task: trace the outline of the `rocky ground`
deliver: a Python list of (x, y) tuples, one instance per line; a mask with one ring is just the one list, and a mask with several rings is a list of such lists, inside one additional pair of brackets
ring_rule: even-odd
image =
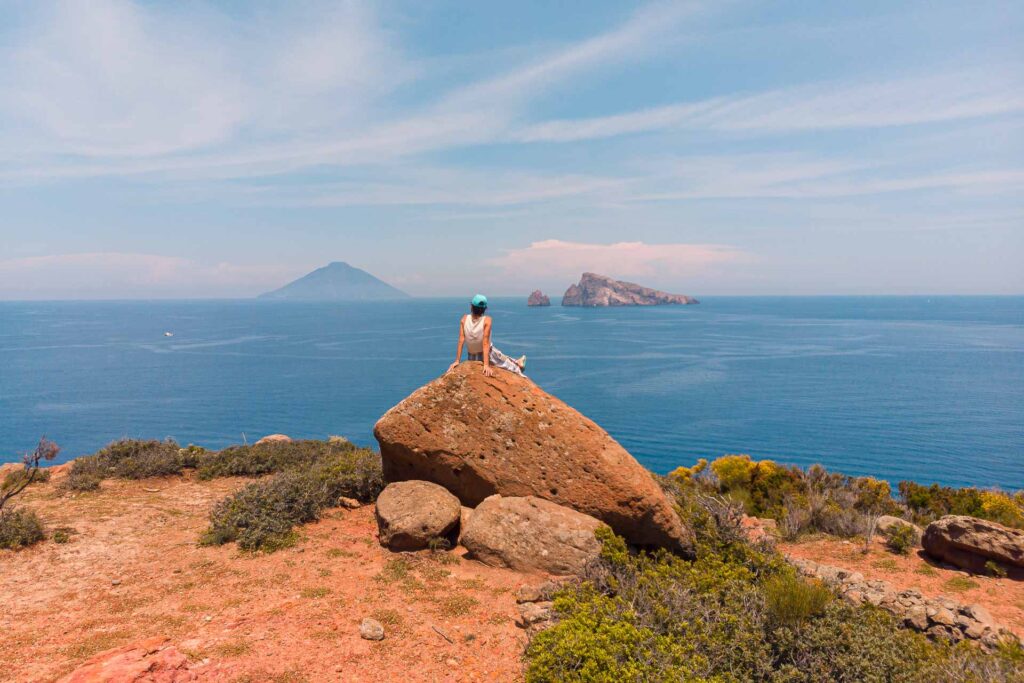
[(867, 581), (885, 581), (898, 590), (915, 589), (928, 598), (946, 597), (962, 604), (979, 604), (987, 608), (996, 621), (1013, 632), (1019, 637), (1024, 638), (1024, 582), (969, 574), (963, 571), (945, 567), (931, 560), (918, 548), (905, 557), (888, 552), (881, 538), (875, 540), (867, 554), (862, 552), (863, 544), (825, 536), (817, 536), (795, 543), (780, 544), (779, 550), (793, 557), (839, 567), (861, 573)]
[[(303, 527), (299, 545), (270, 555), (243, 555), (234, 546), (200, 547), (196, 543), (212, 504), (246, 482), (237, 478), (204, 482), (179, 477), (141, 481), (104, 481), (100, 492), (58, 497), (55, 481), (31, 487), (22, 502), (38, 511), (51, 530), (64, 525), (76, 529), (67, 545), (48, 541), (21, 552), (0, 551), (0, 680), (49, 682), (69, 673), (96, 654), (132, 643), (159, 643), (163, 638), (186, 658), (190, 676), (209, 681), (519, 681), (525, 633), (517, 627), (516, 590), (546, 577), (487, 567), (455, 553), (393, 553), (379, 547), (372, 507), (333, 510), (321, 522)], [(376, 642), (360, 638), (360, 623), (368, 616), (384, 624), (386, 639)]]

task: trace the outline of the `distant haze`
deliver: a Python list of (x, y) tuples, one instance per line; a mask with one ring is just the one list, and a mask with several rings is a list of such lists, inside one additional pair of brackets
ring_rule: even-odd
[(556, 298), (586, 270), (697, 298), (717, 294), (1024, 294), (1024, 3), (998, 0), (823, 3), (676, 2), (498, 3), (327, 2), (69, 0), (5, 3), (0, 37), (0, 299), (254, 297), (330, 263), (342, 260), (414, 295), (527, 294), (538, 287)]

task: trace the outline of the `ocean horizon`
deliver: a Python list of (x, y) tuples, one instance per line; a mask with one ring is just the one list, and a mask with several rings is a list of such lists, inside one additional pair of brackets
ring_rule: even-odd
[[(816, 462), (846, 474), (1011, 489), (1024, 487), (1024, 296), (878, 296), (701, 297), (700, 305), (614, 308), (526, 308), (524, 297), (493, 297), (495, 345), (512, 355), (528, 355), (527, 374), (540, 386), (596, 421), (646, 466), (657, 472), (734, 452), (805, 467)], [(62, 446), (61, 461), (90, 453), (118, 437), (167, 438), (215, 449), (279, 432), (298, 438), (323, 438), (334, 433), (373, 447), (372, 424), (391, 406), (444, 371), (454, 357), (458, 319), (467, 306), (463, 298), (416, 298), (375, 303), (298, 303), (242, 299), (0, 302), (0, 461), (16, 461), (44, 434)]]

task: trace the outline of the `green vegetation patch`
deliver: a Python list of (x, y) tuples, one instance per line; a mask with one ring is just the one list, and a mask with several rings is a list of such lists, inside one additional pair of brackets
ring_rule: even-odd
[(336, 439), (332, 441), (302, 440), (288, 442), (278, 441), (265, 442), (261, 444), (230, 446), (215, 454), (201, 459), (198, 468), (198, 476), (202, 479), (230, 476), (248, 476), (252, 477), (312, 466), (334, 456), (358, 450), (349, 442)]
[(64, 486), (72, 490), (85, 491), (97, 489), (104, 478), (140, 479), (181, 474), (184, 469), (196, 467), (206, 451), (194, 445), (183, 449), (174, 441), (170, 439), (164, 441), (150, 440), (124, 439), (114, 442), (92, 455), (79, 458), (73, 462)]
[(210, 526), (200, 539), (203, 544), (216, 545), (237, 541), (239, 548), (249, 551), (273, 551), (293, 544), (296, 539), (293, 527), (317, 520), (324, 509), (335, 506), (340, 497), (352, 497), (364, 502), (372, 501), (383, 487), (382, 473), (379, 455), (369, 450), (346, 447), (322, 449), (319, 459), (306, 463), (302, 469), (291, 469), (266, 479), (252, 483), (217, 504), (210, 515)]
[(815, 683), (822, 681), (980, 682), (1024, 680), (1024, 656), (1019, 647), (1009, 646), (990, 656), (976, 647), (932, 643), (922, 634), (904, 629), (892, 615), (875, 607), (849, 605), (820, 583), (804, 581), (774, 551), (752, 548), (733, 527), (735, 517), (714, 497), (707, 497), (690, 481), (678, 488), (680, 509), (697, 535), (697, 560), (688, 561), (663, 551), (652, 553), (630, 551), (623, 540), (604, 529), (598, 534), (603, 546), (601, 560), (581, 583), (567, 585), (554, 597), (555, 624), (535, 635), (527, 649), (527, 682), (762, 681), (772, 683)]
[(0, 510), (0, 549), (18, 549), (30, 546), (44, 539), (45, 535), (43, 524), (35, 512), (27, 508), (8, 506)]

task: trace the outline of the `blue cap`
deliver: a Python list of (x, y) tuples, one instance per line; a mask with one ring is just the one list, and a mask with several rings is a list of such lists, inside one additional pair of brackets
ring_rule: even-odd
[(485, 295), (480, 294), (476, 294), (472, 299), (471, 304), (475, 307), (486, 309), (488, 305), (488, 301)]

